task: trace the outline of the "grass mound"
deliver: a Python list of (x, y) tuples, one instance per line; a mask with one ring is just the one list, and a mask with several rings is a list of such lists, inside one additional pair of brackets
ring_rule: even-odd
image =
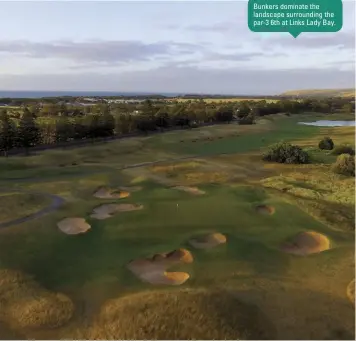
[(96, 207), (90, 217), (93, 218), (100, 220), (106, 219), (112, 217), (115, 213), (120, 212), (126, 212), (140, 210), (144, 207), (142, 205), (130, 204), (103, 204), (103, 205)]
[(94, 196), (101, 199), (117, 199), (126, 198), (130, 196), (130, 193), (127, 191), (121, 190), (123, 191), (113, 190), (112, 189), (105, 187), (100, 187), (94, 194)]
[(347, 144), (343, 144), (343, 145), (336, 146), (332, 152), (333, 156), (334, 155), (348, 154), (353, 156), (355, 155), (355, 151), (353, 147)]
[(332, 171), (338, 174), (341, 174), (347, 176), (355, 176), (355, 157), (351, 155), (347, 154), (343, 154), (339, 155), (336, 161), (332, 166)]
[(352, 303), (355, 304), (355, 279), (353, 279), (348, 285), (346, 291), (347, 296)]
[(65, 234), (74, 235), (87, 232), (91, 227), (86, 221), (84, 218), (80, 218), (74, 217), (72, 218), (66, 218), (57, 223), (58, 228)]
[(304, 232), (300, 233), (294, 237), (289, 241), (285, 242), (282, 246), (282, 251), (300, 256), (304, 256), (325, 251), (330, 249), (330, 243), (329, 239), (325, 236), (319, 233), (313, 231)]
[(220, 233), (212, 233), (189, 240), (189, 244), (198, 249), (206, 249), (215, 247), (221, 244), (227, 243), (226, 242), (226, 236)]
[(174, 265), (182, 263), (189, 263), (193, 262), (193, 258), (190, 252), (184, 249), (178, 249), (168, 253), (157, 254), (150, 258), (139, 259), (131, 261), (128, 265), (128, 269), (139, 278), (143, 281), (153, 284), (178, 285), (182, 284), (189, 278), (189, 274), (182, 272), (166, 272), (166, 270)]
[(108, 301), (103, 307), (99, 315), (91, 327), (75, 336), (79, 339), (143, 339), (147, 340), (158, 339), (169, 339), (173, 340), (186, 339), (231, 339), (275, 339), (274, 331), (270, 324), (258, 309), (241, 302), (228, 292), (222, 291), (210, 291), (202, 289), (184, 289), (186, 290), (152, 291), (143, 292)]
[(275, 213), (275, 208), (271, 206), (267, 205), (258, 205), (256, 208), (256, 212), (263, 214), (266, 214), (271, 215)]
[(0, 270), (0, 319), (7, 323), (14, 328), (49, 328), (58, 327), (69, 321), (73, 314), (74, 306), (71, 300), (63, 294), (50, 292), (43, 288), (29, 276), (17, 271), (7, 270)]
[(27, 193), (6, 193), (0, 195), (0, 222), (5, 222), (13, 220), (17, 218), (24, 217), (32, 214), (42, 209), (51, 203), (51, 201), (48, 197), (37, 194)]

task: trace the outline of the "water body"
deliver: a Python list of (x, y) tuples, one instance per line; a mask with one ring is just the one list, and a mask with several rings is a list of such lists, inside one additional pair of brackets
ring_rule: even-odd
[(318, 120), (320, 121), (310, 122), (298, 122), (298, 124), (314, 126), (325, 127), (336, 127), (351, 126), (355, 126), (355, 121), (340, 121), (322, 120)]
[(154, 95), (173, 96), (177, 96), (182, 94), (174, 93), (160, 93), (138, 92), (121, 92), (99, 91), (0, 91), (0, 98), (32, 98), (55, 97), (65, 97), (63, 96), (77, 97), (88, 96), (86, 97), (95, 96), (143, 96)]

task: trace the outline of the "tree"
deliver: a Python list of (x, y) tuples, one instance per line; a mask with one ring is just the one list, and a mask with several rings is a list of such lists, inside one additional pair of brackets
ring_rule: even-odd
[(115, 120), (113, 116), (114, 115), (111, 115), (109, 111), (104, 111), (103, 113), (99, 114), (98, 115), (98, 136), (103, 137), (113, 136), (114, 134), (115, 124)]
[(61, 117), (55, 120), (55, 141), (58, 142), (66, 142), (71, 138), (73, 138), (74, 132), (73, 125), (72, 127), (71, 123), (67, 117)]
[(0, 112), (0, 150), (2, 150), (3, 151), (5, 156), (7, 156), (10, 149), (14, 147), (15, 143), (16, 128), (13, 122), (9, 117), (6, 110), (4, 110)]
[(242, 118), (248, 115), (251, 111), (251, 110), (247, 102), (243, 101), (242, 101), (237, 111), (237, 114), (238, 118)]
[(169, 127), (169, 120), (170, 122), (169, 116), (165, 107), (162, 107), (155, 115), (155, 125), (161, 129), (164, 129)]
[(232, 109), (226, 108), (228, 107), (224, 107), (222, 108), (216, 112), (215, 119), (216, 121), (221, 122), (231, 122), (233, 118), (233, 113)]
[(24, 111), (21, 118), (20, 118), (17, 137), (17, 141), (19, 146), (25, 148), (27, 155), (29, 151), (29, 148), (35, 146), (40, 140), (40, 131), (35, 121), (33, 114), (25, 107)]
[(57, 116), (59, 109), (57, 105), (53, 103), (47, 103), (49, 104), (44, 104), (40, 112), (42, 116), (52, 117), (53, 116)]
[(85, 136), (92, 139), (96, 139), (94, 138), (98, 137), (99, 123), (99, 115), (97, 114), (90, 114), (92, 115), (88, 115), (85, 120), (86, 121), (87, 129), (87, 136)]
[(342, 110), (347, 113), (354, 113), (354, 104), (351, 103), (347, 103), (343, 105)]

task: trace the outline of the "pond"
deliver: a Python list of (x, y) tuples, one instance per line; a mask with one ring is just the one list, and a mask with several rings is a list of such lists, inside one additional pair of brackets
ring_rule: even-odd
[(298, 124), (315, 126), (326, 127), (334, 127), (351, 126), (355, 126), (355, 121), (340, 121), (322, 120), (318, 120), (320, 121), (310, 122), (298, 122)]

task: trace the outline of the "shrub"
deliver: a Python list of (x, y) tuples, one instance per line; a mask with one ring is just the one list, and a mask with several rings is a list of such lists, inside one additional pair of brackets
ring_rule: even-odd
[(293, 145), (289, 143), (283, 142), (273, 144), (270, 148), (263, 156), (263, 160), (273, 162), (293, 164), (304, 164), (309, 162), (309, 154), (305, 151), (302, 150), (299, 146)]
[(346, 145), (346, 144), (344, 145), (336, 146), (333, 151), (332, 154), (336, 155), (347, 154), (351, 155), (355, 155), (355, 151), (350, 145)]
[(319, 149), (326, 150), (332, 150), (334, 148), (334, 144), (333, 140), (329, 137), (324, 137), (319, 143)]
[(332, 169), (335, 173), (344, 175), (349, 176), (355, 176), (355, 157), (351, 155), (347, 154), (343, 154), (339, 155), (336, 161), (332, 166)]
[(241, 125), (248, 125), (255, 124), (255, 119), (254, 115), (249, 114), (249, 115), (246, 116), (238, 119), (238, 124)]

